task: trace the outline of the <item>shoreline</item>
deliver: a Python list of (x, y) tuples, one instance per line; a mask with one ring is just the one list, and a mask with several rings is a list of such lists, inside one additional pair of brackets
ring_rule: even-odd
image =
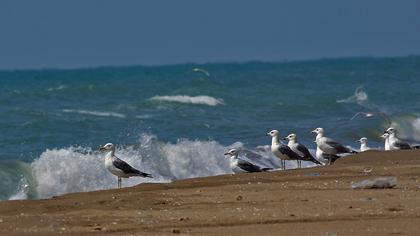
[[(0, 235), (84, 235), (88, 234), (111, 235), (170, 235), (174, 234), (193, 235), (349, 235), (386, 235), (399, 234), (416, 235), (420, 221), (420, 150), (408, 151), (370, 151), (342, 158), (333, 165), (291, 170), (246, 174), (215, 176), (180, 180), (170, 183), (142, 184), (127, 188), (67, 194), (49, 199), (35, 200), (17, 200), (0, 202)], [(380, 176), (397, 176), (397, 186), (390, 189), (374, 189), (352, 190), (350, 186), (352, 181), (374, 178)], [(365, 167), (373, 168), (371, 173), (365, 173)]]

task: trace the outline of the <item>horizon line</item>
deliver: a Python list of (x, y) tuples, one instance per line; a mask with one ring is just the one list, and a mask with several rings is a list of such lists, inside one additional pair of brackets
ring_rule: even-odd
[(324, 57), (305, 59), (298, 59), (270, 60), (257, 60), (235, 61), (206, 62), (202, 63), (194, 62), (190, 62), (172, 63), (157, 65), (134, 64), (116, 65), (106, 65), (71, 67), (40, 67), (12, 68), (0, 68), (0, 72), (17, 72), (40, 71), (63, 71), (86, 70), (91, 70), (113, 68), (120, 68), (143, 67), (149, 68), (170, 67), (192, 65), (197, 65), (201, 66), (208, 65), (235, 64), (263, 63), (270, 64), (287, 64), (312, 62), (332, 60), (340, 60), (363, 59), (398, 59), (414, 57), (420, 57), (420, 54), (409, 54), (402, 56), (354, 56), (332, 57)]

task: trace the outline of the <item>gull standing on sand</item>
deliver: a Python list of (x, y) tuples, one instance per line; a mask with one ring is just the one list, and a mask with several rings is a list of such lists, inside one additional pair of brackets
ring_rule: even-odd
[(114, 144), (110, 143), (108, 143), (98, 149), (104, 152), (108, 152), (105, 157), (105, 165), (106, 167), (110, 172), (118, 177), (118, 188), (121, 188), (121, 178), (127, 178), (135, 176), (152, 178), (152, 175), (140, 171), (132, 167), (128, 164), (117, 157), (115, 155), (115, 148)]
[(361, 138), (355, 142), (359, 142), (361, 146), (360, 147), (360, 152), (362, 152), (367, 151), (371, 149), (372, 148), (368, 147), (367, 143), (368, 139), (365, 137), (363, 137)]
[(298, 154), (293, 151), (290, 147), (279, 142), (279, 131), (275, 130), (273, 130), (269, 132), (268, 131), (267, 136), (271, 136), (272, 138), (271, 150), (273, 154), (281, 160), (282, 165), (282, 169), (284, 170), (286, 169), (285, 165), (285, 161), (288, 160), (300, 160), (301, 158)]
[(307, 147), (297, 141), (297, 135), (293, 133), (285, 137), (284, 140), (288, 140), (288, 144), (287, 144), (290, 149), (296, 153), (301, 157), (301, 159), (297, 160), (298, 164), (298, 168), (301, 168), (301, 161), (310, 161), (316, 164), (322, 165), (321, 164), (318, 160), (313, 157), (307, 148)]
[[(315, 141), (320, 150), (325, 154), (332, 155), (340, 154), (345, 153), (357, 153), (356, 151), (352, 150), (337, 142), (327, 137), (324, 137), (324, 129), (322, 128), (317, 128), (312, 131), (312, 132), (317, 134)], [(328, 164), (332, 164), (331, 159), (330, 159)]]
[(262, 172), (267, 171), (272, 169), (270, 168), (263, 168), (253, 164), (249, 162), (238, 158), (238, 154), (239, 154), (238, 150), (233, 148), (234, 149), (229, 149), (224, 155), (229, 157), (230, 159), (230, 166), (233, 172), (235, 173), (239, 173), (258, 172)]
[(407, 149), (411, 149), (411, 147), (408, 143), (401, 140), (396, 136), (396, 131), (393, 127), (389, 127), (384, 133), (388, 133), (389, 135), (388, 139), (389, 145), (389, 149), (392, 150), (398, 150)]
[(316, 158), (325, 164), (331, 163), (331, 164), (335, 162), (336, 160), (340, 158), (340, 156), (331, 154), (325, 154), (317, 145), (316, 154)]
[(386, 133), (386, 130), (380, 137), (384, 139), (384, 150), (387, 151), (391, 150), (389, 144), (389, 133)]

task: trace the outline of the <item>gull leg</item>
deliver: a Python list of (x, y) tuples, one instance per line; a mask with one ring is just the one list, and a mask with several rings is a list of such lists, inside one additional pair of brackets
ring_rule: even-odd
[(121, 188), (121, 177), (118, 177), (118, 188)]

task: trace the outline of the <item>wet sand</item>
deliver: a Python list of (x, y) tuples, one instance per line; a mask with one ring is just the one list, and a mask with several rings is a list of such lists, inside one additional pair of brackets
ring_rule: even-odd
[[(168, 184), (144, 184), (119, 190), (111, 190), (69, 194), (45, 200), (0, 201), (0, 235), (86, 235), (90, 234), (103, 235), (323, 235), (420, 235), (420, 150), (390, 152), (371, 151), (339, 159), (333, 166), (249, 174), (227, 175), (183, 180)], [(390, 189), (374, 189), (352, 190), (350, 182), (379, 176), (397, 176), (397, 187)], [(365, 168), (373, 170), (367, 173)]]

